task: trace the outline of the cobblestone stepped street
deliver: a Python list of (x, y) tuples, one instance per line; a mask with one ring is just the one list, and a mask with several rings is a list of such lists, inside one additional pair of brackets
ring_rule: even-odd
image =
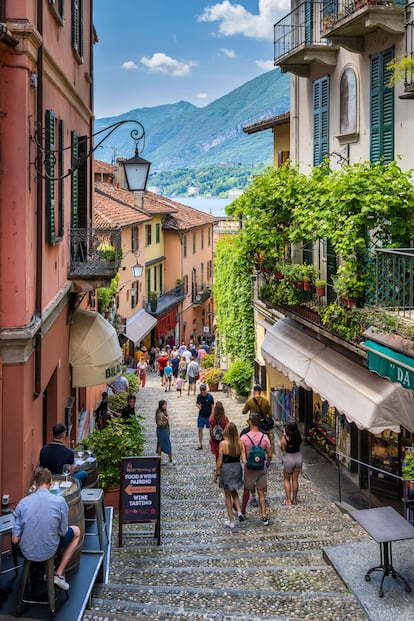
[[(144, 416), (147, 432), (146, 455), (154, 454), (156, 442), (154, 416), (158, 400), (167, 398), (171, 424), (171, 436), (175, 466), (162, 465), (161, 486), (161, 546), (152, 545), (152, 540), (143, 538), (143, 525), (130, 525), (124, 531), (124, 547), (117, 548), (117, 522), (114, 523), (112, 555), (109, 584), (96, 586), (93, 593), (92, 607), (83, 617), (83, 621), (169, 620), (256, 621), (362, 621), (366, 617), (353, 594), (348, 592), (334, 570), (323, 561), (321, 547), (366, 539), (367, 535), (353, 520), (339, 511), (335, 505), (325, 500), (304, 474), (300, 481), (299, 504), (285, 507), (281, 467), (281, 456), (277, 448), (269, 474), (269, 527), (262, 525), (259, 509), (248, 507), (247, 520), (232, 531), (223, 525), (226, 518), (223, 493), (213, 481), (214, 459), (209, 449), (208, 436), (204, 431), (204, 449), (197, 452), (197, 438), (195, 397), (184, 395), (178, 399), (174, 389), (166, 394), (160, 386), (160, 378), (150, 373), (146, 388), (138, 394), (137, 411)], [(213, 395), (216, 400), (222, 400), (228, 416), (241, 429), (246, 422), (241, 413), (241, 404), (219, 392)]]

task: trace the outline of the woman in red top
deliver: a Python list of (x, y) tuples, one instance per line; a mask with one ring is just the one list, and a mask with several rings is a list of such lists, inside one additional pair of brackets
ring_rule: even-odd
[(215, 439), (213, 436), (213, 430), (217, 425), (221, 427), (223, 431), (228, 424), (229, 420), (225, 413), (224, 407), (221, 401), (217, 401), (214, 406), (212, 414), (209, 418), (210, 438), (210, 445), (211, 451), (215, 457), (217, 463), (219, 451), (220, 440)]

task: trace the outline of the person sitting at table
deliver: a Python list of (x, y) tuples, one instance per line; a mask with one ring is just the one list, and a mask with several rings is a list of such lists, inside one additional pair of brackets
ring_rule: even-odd
[(23, 498), (16, 507), (14, 524), (12, 528), (12, 543), (19, 546), (24, 557), (34, 562), (43, 562), (55, 556), (56, 552), (62, 552), (54, 577), (54, 584), (65, 591), (69, 590), (69, 584), (65, 579), (64, 572), (78, 544), (81, 533), (79, 527), (74, 525), (68, 526), (68, 505), (63, 497), (55, 495), (49, 492), (52, 482), (52, 474), (48, 468), (38, 467), (35, 472), (34, 481), (36, 491)]
[(53, 440), (42, 448), (40, 452), (39, 462), (39, 466), (49, 469), (54, 475), (63, 474), (63, 465), (68, 464), (71, 466), (70, 475), (79, 481), (81, 488), (86, 484), (88, 476), (87, 472), (82, 470), (78, 472), (74, 472), (74, 451), (66, 446), (65, 447), (66, 427), (63, 423), (58, 423), (52, 428)]

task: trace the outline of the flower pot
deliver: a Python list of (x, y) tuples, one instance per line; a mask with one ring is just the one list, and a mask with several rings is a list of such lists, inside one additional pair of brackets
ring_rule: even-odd
[(114, 511), (119, 511), (119, 502), (120, 490), (120, 486), (116, 486), (112, 487), (104, 488), (104, 498), (105, 506), (112, 506), (114, 509)]
[(219, 383), (208, 383), (208, 388), (210, 392), (216, 392), (218, 391)]
[(303, 284), (303, 290), (306, 291), (310, 291), (311, 287), (311, 282), (309, 281), (304, 281)]
[(320, 285), (322, 286), (316, 286), (315, 288), (315, 292), (317, 296), (325, 296), (326, 290), (326, 286), (324, 285)]
[(347, 308), (351, 308), (355, 306), (356, 304), (356, 300), (352, 298), (349, 298), (345, 296), (340, 296), (340, 300), (341, 304)]
[(274, 272), (274, 275), (277, 280), (282, 280), (283, 278), (283, 274), (281, 272), (277, 271), (278, 272)]

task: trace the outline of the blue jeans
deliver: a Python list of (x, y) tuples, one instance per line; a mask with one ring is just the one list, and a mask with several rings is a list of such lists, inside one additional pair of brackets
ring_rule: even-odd
[(83, 488), (87, 481), (88, 475), (89, 474), (85, 471), (80, 471), (73, 474), (73, 478), (77, 479), (79, 482), (81, 488)]

